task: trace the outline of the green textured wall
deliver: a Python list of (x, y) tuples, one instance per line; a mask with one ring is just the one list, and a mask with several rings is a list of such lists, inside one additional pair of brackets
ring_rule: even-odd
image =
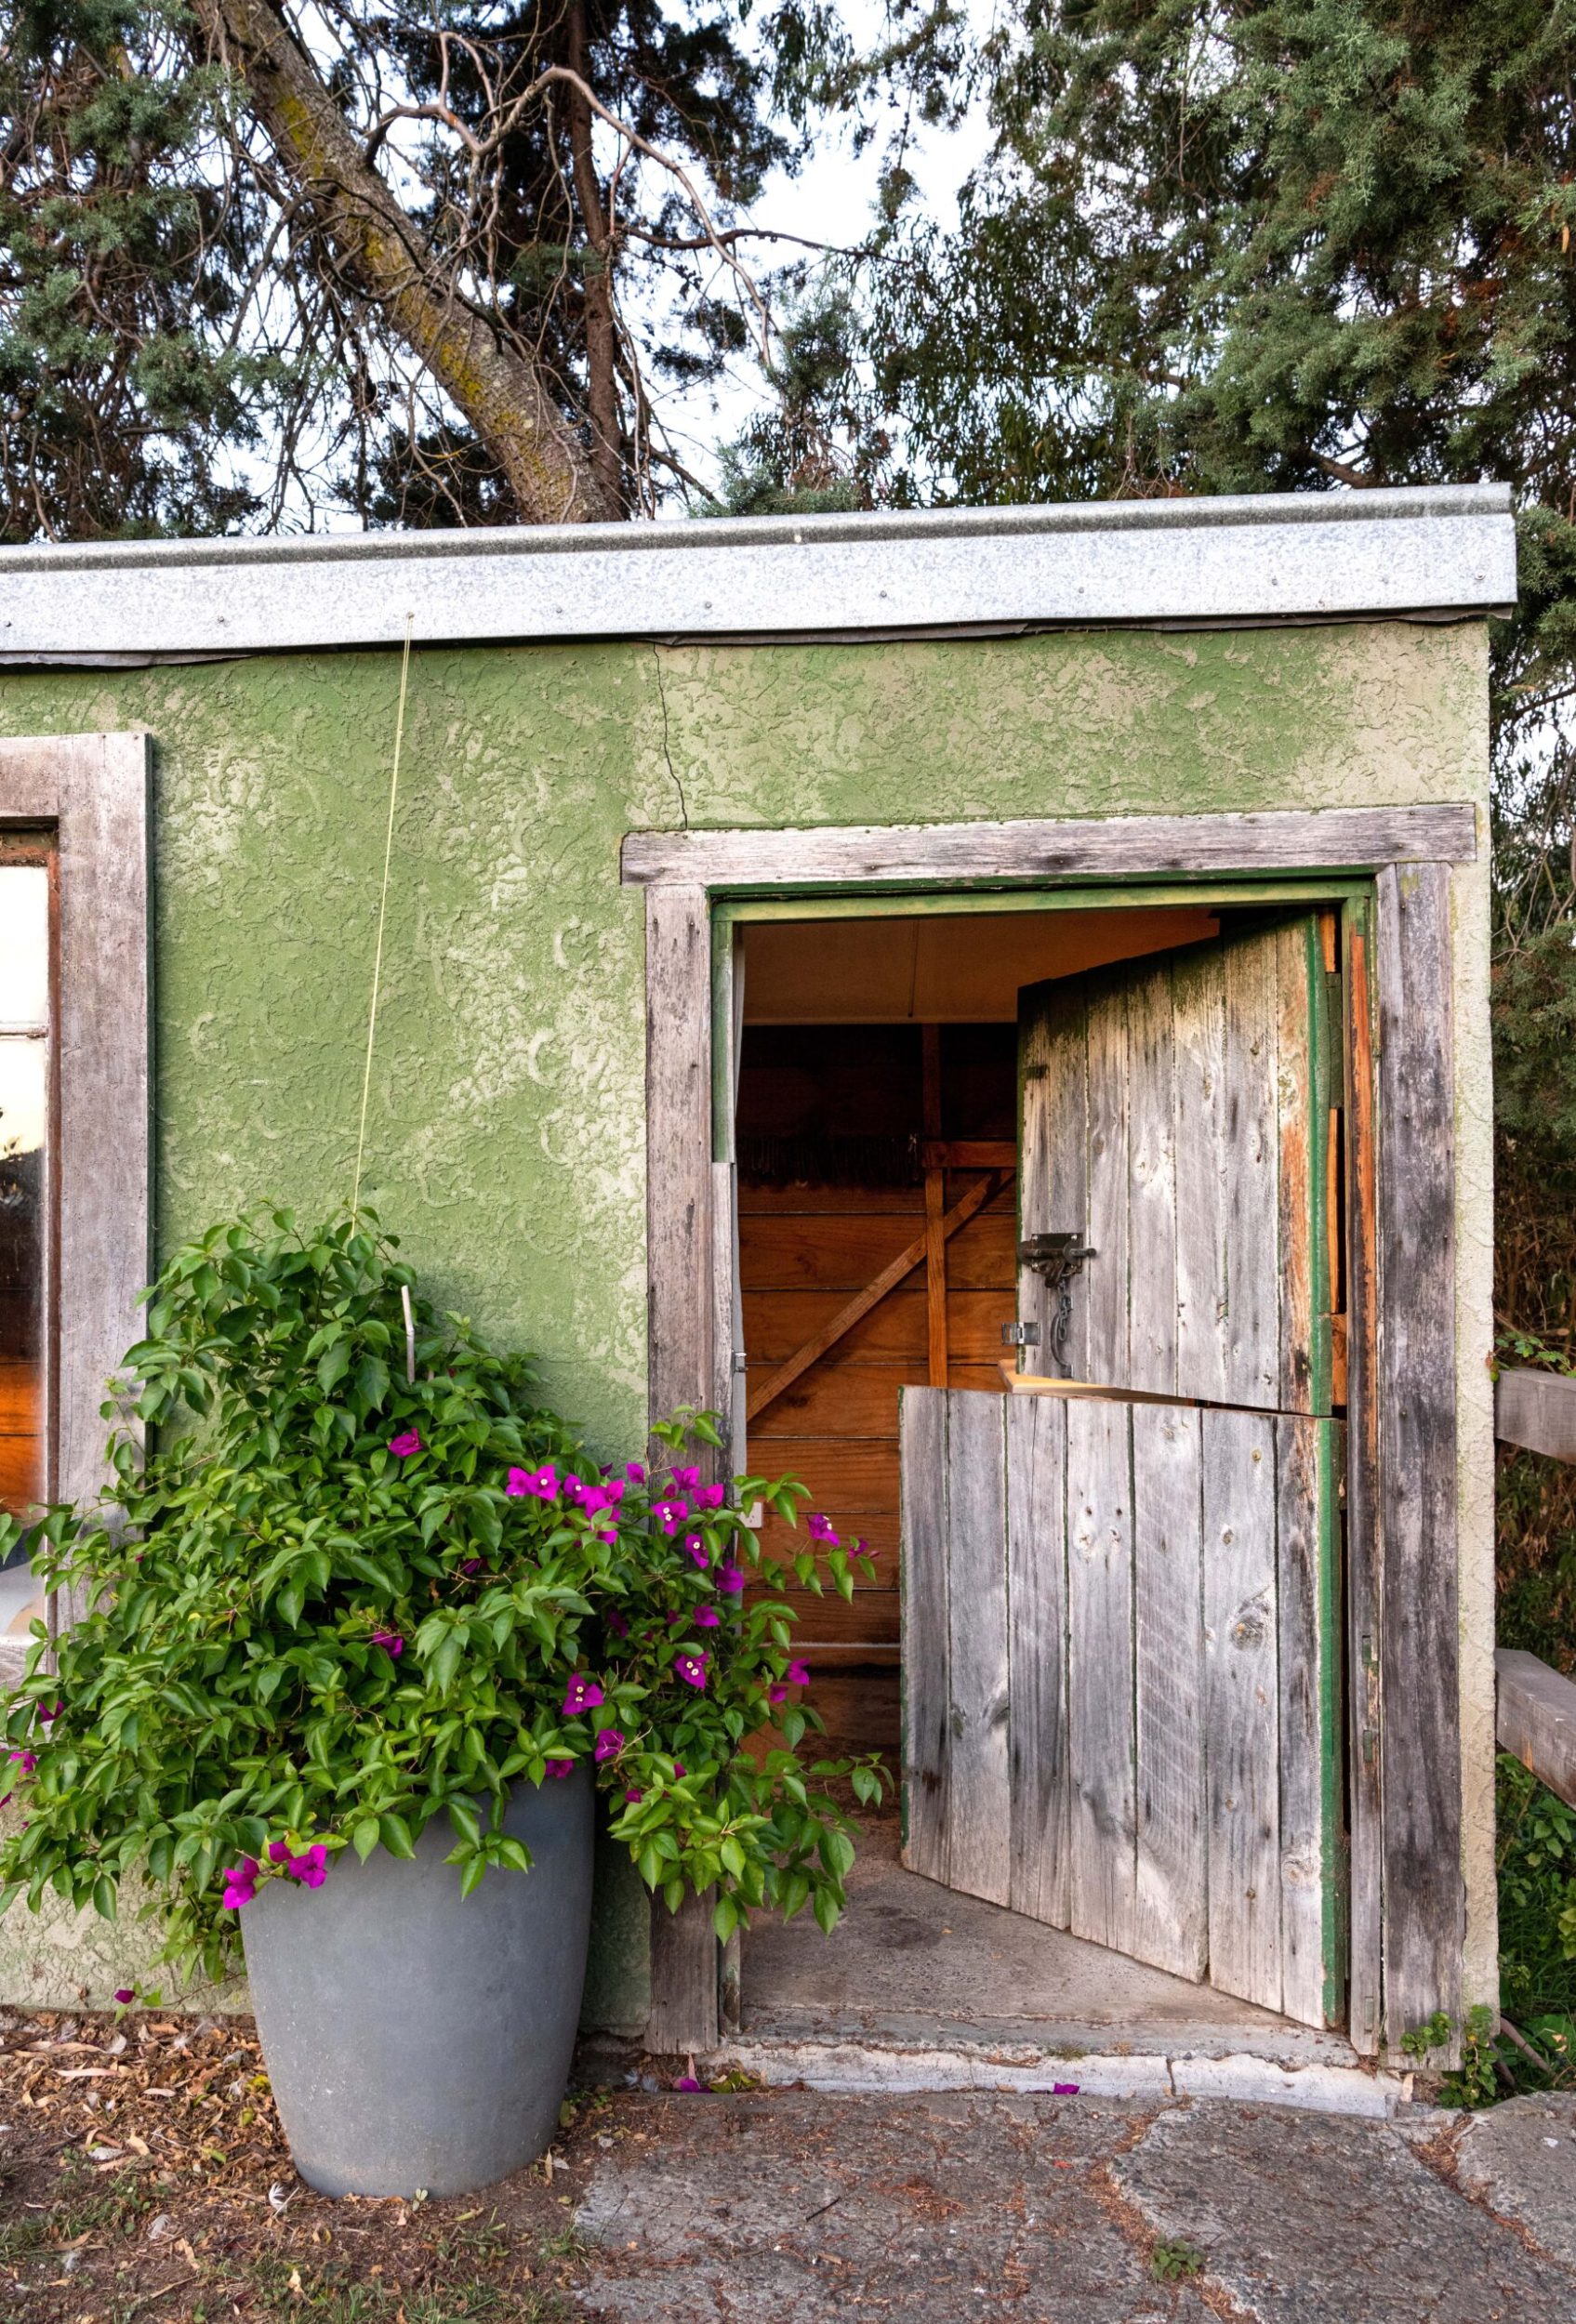
[[(501, 1339), (539, 1352), (548, 1390), (607, 1458), (639, 1443), (643, 1407), (643, 1034), (642, 902), (618, 885), (618, 842), (635, 827), (912, 821), (1485, 799), (1486, 646), (1483, 626), (1369, 625), (1182, 633), (1111, 632), (940, 642), (660, 648), (643, 644), (424, 650), (413, 655), (365, 1179), (371, 1198), (443, 1297)], [(129, 672), (0, 673), (0, 733), (146, 728), (155, 739), (157, 1236), (163, 1248), (235, 1206), (273, 1195), (317, 1213), (347, 1197), (352, 1167), (398, 681), (396, 653), (285, 656)], [(633, 2023), (642, 1973), (627, 1897), (603, 1919), (624, 1933), (596, 1971), (597, 2014)], [(1461, 887), (1474, 959), (1481, 894)], [(33, 1991), (40, 1962), (36, 1928), (25, 1936)]]

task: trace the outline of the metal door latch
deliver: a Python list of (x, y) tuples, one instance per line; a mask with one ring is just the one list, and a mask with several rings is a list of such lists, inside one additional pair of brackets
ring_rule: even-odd
[(1040, 1274), (1055, 1302), (1050, 1335), (1050, 1351), (1055, 1362), (1066, 1369), (1066, 1345), (1071, 1321), (1071, 1281), (1086, 1262), (1098, 1255), (1095, 1249), (1084, 1243), (1076, 1232), (1040, 1233), (1018, 1241), (1017, 1256), (1020, 1266)]

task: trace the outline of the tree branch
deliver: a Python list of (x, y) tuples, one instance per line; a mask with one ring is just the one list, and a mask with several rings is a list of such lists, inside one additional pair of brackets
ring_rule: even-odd
[(368, 161), (360, 140), (312, 63), (269, 0), (193, 0), (194, 13), (214, 47), (238, 72), (286, 177), (309, 197), (343, 276), (383, 314), (475, 429), (502, 471), (524, 522), (606, 520), (619, 513), (602, 490), (589, 453), (549, 390), (538, 367), (468, 308), (422, 234)]

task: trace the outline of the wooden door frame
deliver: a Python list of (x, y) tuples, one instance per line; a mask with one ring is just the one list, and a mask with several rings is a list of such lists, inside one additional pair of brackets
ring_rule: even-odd
[[(1199, 903), (1212, 881), (1267, 883), (1285, 896), (1334, 881), (1371, 881), (1371, 901), (1346, 908), (1344, 1063), (1348, 1115), (1349, 1450), (1346, 1600), (1351, 2041), (1361, 2053), (1397, 2055), (1400, 2038), (1438, 2010), (1459, 2021), (1464, 1913), (1461, 1864), (1455, 1283), (1454, 1061), (1450, 867), (1477, 858), (1477, 817), (1470, 805), (893, 826), (635, 832), (623, 842), (622, 881), (646, 890), (648, 1398), (653, 1419), (686, 1403), (729, 1410), (733, 1385), (732, 1129), (714, 1129), (712, 1008), (732, 986), (713, 960), (712, 907), (730, 899), (823, 899), (843, 910), (902, 895), (975, 909), (1072, 905), (1133, 886), (1189, 888)], [(714, 2047), (720, 2037), (718, 1951), (703, 1900), (654, 1914), (649, 2048), (665, 2053)]]
[[(152, 1164), (149, 941), (151, 743), (143, 733), (99, 733), (0, 739), (0, 829), (50, 834), (55, 852), (58, 899), (52, 1023), (54, 1150), (49, 1158), (53, 1234), (49, 1262), (54, 1348), (46, 1404), (46, 1496), (90, 1505), (109, 1482), (102, 1408), (108, 1380), (139, 1332), (140, 1298), (150, 1278)], [(0, 1659), (0, 1687), (20, 1675), (20, 1657), (9, 1649)], [(64, 1592), (48, 1608), (52, 1632), (68, 1618)]]

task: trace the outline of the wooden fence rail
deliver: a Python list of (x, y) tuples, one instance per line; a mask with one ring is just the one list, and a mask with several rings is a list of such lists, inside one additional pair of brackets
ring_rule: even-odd
[[(1530, 1653), (1501, 1647), (1496, 1654), (1497, 1701), (1496, 1736), (1500, 1748), (1514, 1754), (1567, 1803), (1576, 1807), (1576, 1684)], [(1576, 1380), (1522, 1367), (1501, 1372), (1496, 1385), (1496, 1434), (1501, 1442), (1569, 1462), (1576, 1462)]]

